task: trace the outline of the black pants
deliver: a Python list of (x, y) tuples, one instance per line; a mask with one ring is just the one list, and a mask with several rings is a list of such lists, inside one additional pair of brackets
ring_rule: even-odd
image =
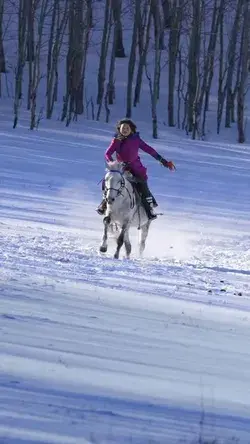
[(151, 193), (149, 189), (147, 181), (143, 180), (141, 180), (136, 183), (136, 187), (139, 193), (141, 194), (142, 198), (146, 198), (151, 197)]
[(150, 192), (147, 181), (143, 180), (141, 180), (135, 184), (138, 191), (141, 196), (142, 202), (143, 205), (147, 215), (151, 220), (152, 216), (152, 210), (154, 203), (154, 199), (151, 192)]

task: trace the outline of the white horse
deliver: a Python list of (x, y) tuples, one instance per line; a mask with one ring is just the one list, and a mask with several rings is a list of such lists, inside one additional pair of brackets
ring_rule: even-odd
[(108, 172), (105, 176), (105, 194), (107, 206), (104, 219), (104, 232), (102, 242), (100, 249), (101, 253), (106, 253), (108, 246), (108, 229), (112, 224), (116, 224), (119, 230), (119, 234), (117, 240), (117, 246), (114, 258), (119, 259), (120, 250), (124, 242), (127, 258), (130, 257), (132, 247), (129, 237), (129, 230), (131, 226), (140, 229), (139, 250), (141, 256), (145, 248), (145, 245), (151, 221), (148, 217), (141, 202), (140, 198), (132, 183), (133, 179), (131, 174), (124, 170), (124, 165), (117, 161), (107, 163)]

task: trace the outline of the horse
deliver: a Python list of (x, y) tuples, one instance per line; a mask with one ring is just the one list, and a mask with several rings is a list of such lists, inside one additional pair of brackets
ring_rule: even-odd
[(141, 201), (141, 199), (133, 183), (133, 177), (129, 171), (126, 171), (126, 166), (119, 161), (107, 162), (107, 172), (104, 179), (104, 194), (106, 199), (107, 207), (103, 221), (104, 225), (104, 231), (102, 241), (100, 248), (100, 253), (106, 253), (108, 248), (108, 235), (109, 229), (114, 223), (118, 228), (117, 248), (113, 258), (119, 259), (120, 251), (123, 245), (125, 245), (126, 256), (129, 260), (132, 249), (129, 234), (130, 227), (137, 227), (140, 233), (139, 240), (139, 253), (141, 257), (144, 251), (151, 221), (148, 217)]

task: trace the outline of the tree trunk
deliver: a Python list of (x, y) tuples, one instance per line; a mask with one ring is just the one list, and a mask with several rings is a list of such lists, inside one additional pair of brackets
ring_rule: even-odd
[(158, 38), (159, 40), (159, 49), (163, 51), (166, 47), (164, 41), (164, 25), (159, 12), (160, 5), (159, 4), (159, 0), (153, 0), (155, 1), (151, 1), (151, 9), (154, 23), (154, 27), (155, 43)]
[(169, 62), (168, 85), (168, 125), (171, 127), (175, 126), (174, 115), (174, 94), (175, 84), (176, 70), (177, 54), (178, 56), (180, 38), (182, 19), (182, 12), (183, 6), (181, 1), (177, 7), (177, 0), (174, 0), (174, 4), (172, 10), (172, 17), (170, 29), (169, 34)]
[(89, 27), (90, 29), (94, 27), (93, 18), (93, 9), (92, 0), (86, 0), (87, 4), (87, 8), (89, 16)]
[(63, 121), (67, 116), (66, 125), (69, 126), (73, 115), (75, 120), (77, 120), (77, 116), (84, 113), (84, 81), (87, 51), (88, 45), (91, 12), (87, 1), (77, 0), (70, 0), (69, 5), (69, 39), (66, 66), (66, 79), (67, 77), (66, 91), (61, 119)]
[(137, 75), (136, 79), (136, 83), (134, 95), (134, 100), (133, 104), (135, 108), (138, 102), (139, 103), (140, 99), (141, 87), (142, 83), (143, 73), (146, 63), (148, 51), (150, 39), (150, 33), (152, 18), (150, 7), (149, 7), (147, 11), (147, 14), (145, 14), (145, 22), (143, 22), (143, 32), (145, 28), (145, 39), (142, 40), (142, 49), (140, 53)]
[(232, 29), (229, 42), (228, 61), (228, 68), (226, 84), (226, 106), (225, 123), (225, 127), (228, 128), (231, 126), (231, 119), (232, 97), (232, 88), (233, 78), (235, 67), (236, 55), (237, 39), (239, 28), (242, 8), (244, 0), (238, 0), (236, 10), (236, 12)]
[(58, 62), (63, 39), (67, 24), (68, 20), (68, 0), (65, 1), (64, 9), (61, 12), (60, 7), (60, 0), (54, 0), (53, 8), (52, 12), (51, 25), (48, 45), (47, 68), (47, 76), (46, 95), (47, 99), (46, 108), (46, 118), (50, 119), (52, 116), (54, 105), (57, 100), (58, 78)]
[[(117, 0), (111, 0), (112, 10), (113, 10), (114, 24), (113, 40), (111, 54), (110, 65), (109, 74), (109, 78), (107, 86), (107, 90), (105, 95), (105, 99), (107, 102), (107, 104), (111, 105), (114, 103), (115, 95), (115, 83), (114, 79), (115, 67), (115, 61), (117, 50), (117, 43), (119, 39), (120, 27), (121, 24), (120, 19), (120, 15), (115, 12), (117, 9), (116, 3), (117, 5)], [(107, 106), (106, 107), (106, 115), (108, 119), (111, 111), (107, 112)]]
[(34, 55), (35, 51), (34, 46), (34, 24), (35, 12), (37, 4), (37, 0), (30, 0), (28, 1), (27, 12), (27, 23), (28, 27), (27, 36), (27, 48), (26, 61), (29, 62), (33, 62), (34, 60)]
[(115, 98), (115, 82), (114, 78), (115, 70), (115, 63), (116, 43), (116, 27), (114, 23), (113, 43), (112, 47), (109, 72), (109, 77), (106, 94), (105, 95), (105, 99), (107, 103), (106, 110), (107, 112), (107, 108), (109, 111), (106, 114), (109, 118), (110, 112), (111, 111), (108, 108), (108, 104), (109, 105), (113, 105)]
[(31, 92), (33, 81), (32, 77), (33, 73), (33, 63), (35, 58), (34, 39), (34, 22), (37, 2), (33, 1), (35, 0), (31, 0), (28, 2), (27, 11), (27, 43), (26, 56), (26, 60), (28, 63), (28, 82), (27, 105), (27, 110), (30, 110), (31, 104)]
[(159, 9), (157, 9), (157, 0), (151, 0), (152, 9), (151, 12), (153, 15), (153, 9), (156, 13), (155, 17), (156, 23), (155, 21), (156, 26), (155, 27), (156, 31), (155, 36), (155, 51), (154, 68), (154, 72), (153, 83), (151, 79), (150, 74), (147, 74), (149, 82), (151, 99), (151, 103), (152, 125), (152, 135), (155, 140), (158, 136), (158, 126), (157, 109), (157, 105), (159, 89), (159, 84), (161, 65), (160, 66), (161, 59), (160, 36), (160, 18)]
[(39, 85), (42, 77), (40, 65), (41, 63), (41, 58), (42, 40), (44, 33), (44, 25), (48, 10), (49, 0), (42, 0), (40, 7), (40, 11), (38, 19), (37, 41), (35, 47), (35, 49), (32, 73), (32, 80), (30, 92), (30, 112), (31, 110), (30, 119), (30, 129), (32, 130), (36, 127), (38, 123), (36, 119), (37, 95)]
[(238, 92), (237, 103), (237, 115), (238, 137), (238, 143), (245, 143), (244, 118), (244, 110), (246, 89), (247, 85), (248, 73), (248, 65), (250, 57), (250, 29), (249, 25), (250, 21), (250, 11), (249, 0), (244, 0), (244, 17), (242, 26), (241, 49), (241, 72)]
[(58, 0), (54, 0), (54, 2), (52, 12), (50, 31), (48, 45), (47, 68), (47, 76), (46, 95), (47, 99), (46, 108), (46, 118), (49, 119), (51, 118), (53, 110), (52, 105), (52, 89), (54, 72), (53, 67), (53, 61), (52, 56), (54, 43), (54, 39), (56, 22), (56, 17), (58, 13), (59, 15), (59, 7), (58, 9), (59, 4)]
[(224, 63), (224, 10), (223, 10), (220, 17), (219, 24), (219, 40), (220, 44), (219, 59), (219, 71), (218, 88), (217, 109), (217, 134), (219, 134), (220, 130), (221, 123), (224, 103), (225, 95), (225, 88), (223, 91), (223, 83), (225, 74)]
[[(177, 126), (179, 130), (181, 127), (181, 104), (183, 100), (185, 103), (184, 88), (185, 80), (186, 64), (183, 63), (182, 56), (182, 54), (181, 47), (178, 52), (178, 75), (177, 96)], [(184, 66), (184, 71), (183, 68), (183, 64)]]
[[(209, 42), (206, 54), (205, 55), (205, 61), (204, 66), (203, 79), (197, 110), (198, 116), (200, 117), (203, 107), (203, 113), (202, 128), (201, 132), (203, 137), (205, 136), (206, 114), (208, 109), (209, 97), (213, 75), (214, 65), (215, 52), (218, 32), (220, 19), (224, 2), (224, 0), (214, 0), (213, 12), (212, 19)], [(203, 104), (205, 98), (205, 104)]]
[(6, 71), (6, 66), (4, 49), (3, 44), (3, 23), (4, 5), (4, 0), (0, 0), (0, 73), (5, 73)]
[(193, 12), (191, 33), (189, 49), (188, 70), (188, 121), (187, 132), (193, 132), (193, 138), (196, 131), (196, 123), (195, 119), (197, 102), (198, 91), (199, 81), (199, 70), (200, 48), (201, 16), (201, 9), (200, 0), (193, 0)]
[(113, 16), (116, 29), (116, 38), (115, 53), (115, 57), (118, 58), (125, 58), (126, 56), (123, 43), (123, 32), (121, 18), (122, 0), (112, 0), (112, 4)]
[(139, 8), (139, 12), (137, 20), (138, 20), (137, 27), (137, 33), (138, 31), (137, 38), (139, 55), (140, 57), (143, 51), (144, 33), (144, 31), (146, 22), (147, 12), (148, 6), (146, 2), (144, 2), (143, 8), (141, 11), (141, 0), (139, 0), (138, 5), (137, 5)]
[[(170, 28), (171, 26), (173, 8), (171, 4), (171, 0), (162, 0), (162, 4), (164, 19), (164, 27), (166, 28)], [(176, 0), (174, 0), (174, 3), (176, 3)]]
[(20, 102), (22, 98), (22, 94), (23, 72), (25, 64), (27, 34), (26, 33), (26, 25), (27, 15), (26, 4), (26, 0), (19, 0), (18, 24), (18, 56), (16, 72), (15, 79), (15, 86), (14, 109), (14, 117), (13, 128), (16, 128), (18, 122), (19, 114)]
[(86, 3), (86, 11), (84, 23), (83, 28), (83, 54), (82, 63), (81, 82), (81, 86), (83, 98), (85, 99), (85, 92), (84, 94), (85, 88), (85, 79), (87, 60), (87, 55), (89, 46), (89, 42), (92, 17), (92, 9), (91, 4), (88, 0)]
[(75, 49), (73, 52), (73, 60), (72, 58), (73, 66), (73, 76), (72, 89), (73, 107), (70, 111), (77, 115), (83, 114), (84, 107), (83, 102), (82, 74), (82, 67), (84, 50), (83, 49), (83, 39), (84, 21), (83, 14), (84, 10), (83, 7), (84, 5), (83, 0), (76, 0), (75, 16), (74, 25), (74, 39)]
[(126, 117), (130, 118), (132, 114), (132, 90), (134, 75), (136, 59), (137, 36), (137, 29), (138, 25), (137, 18), (140, 13), (140, 9), (139, 2), (136, 2), (135, 5), (134, 18), (133, 31), (132, 40), (129, 59), (128, 66), (127, 90), (127, 96)]
[(235, 99), (236, 99), (239, 88), (241, 71), (242, 57), (242, 52), (240, 52), (240, 55), (238, 59), (237, 70), (235, 83), (232, 94), (231, 103), (231, 122), (234, 123), (235, 123)]
[(110, 17), (110, 1), (106, 0), (105, 4), (104, 19), (104, 24), (102, 38), (101, 47), (101, 51), (99, 63), (98, 78), (98, 86), (97, 105), (100, 105), (103, 99), (104, 93), (106, 74), (106, 62), (107, 54), (109, 39)]

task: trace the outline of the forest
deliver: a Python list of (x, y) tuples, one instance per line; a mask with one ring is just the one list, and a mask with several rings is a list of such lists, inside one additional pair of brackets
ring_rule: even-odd
[[(17, 127), (21, 110), (24, 106), (30, 113), (30, 129), (37, 128), (41, 119), (52, 119), (56, 107), (60, 106), (60, 120), (68, 125), (79, 116), (109, 122), (117, 97), (117, 61), (124, 59), (126, 86), (123, 114), (127, 117), (133, 117), (134, 108), (140, 106), (143, 92), (142, 85), (147, 82), (150, 101), (147, 118), (152, 121), (152, 136), (158, 138), (158, 124), (159, 102), (164, 110), (167, 125), (184, 131), (194, 139), (199, 138), (206, 139), (207, 119), (211, 106), (215, 107), (214, 131), (219, 134), (222, 129), (236, 125), (239, 144), (246, 141), (247, 106), (250, 66), (250, 0), (0, 0), (0, 56), (1, 96), (7, 95), (13, 105), (13, 128)], [(87, 77), (91, 76), (90, 59), (93, 67), (93, 53), (95, 57), (96, 86), (94, 90), (88, 91)], [(163, 84), (167, 94), (162, 96)]]

